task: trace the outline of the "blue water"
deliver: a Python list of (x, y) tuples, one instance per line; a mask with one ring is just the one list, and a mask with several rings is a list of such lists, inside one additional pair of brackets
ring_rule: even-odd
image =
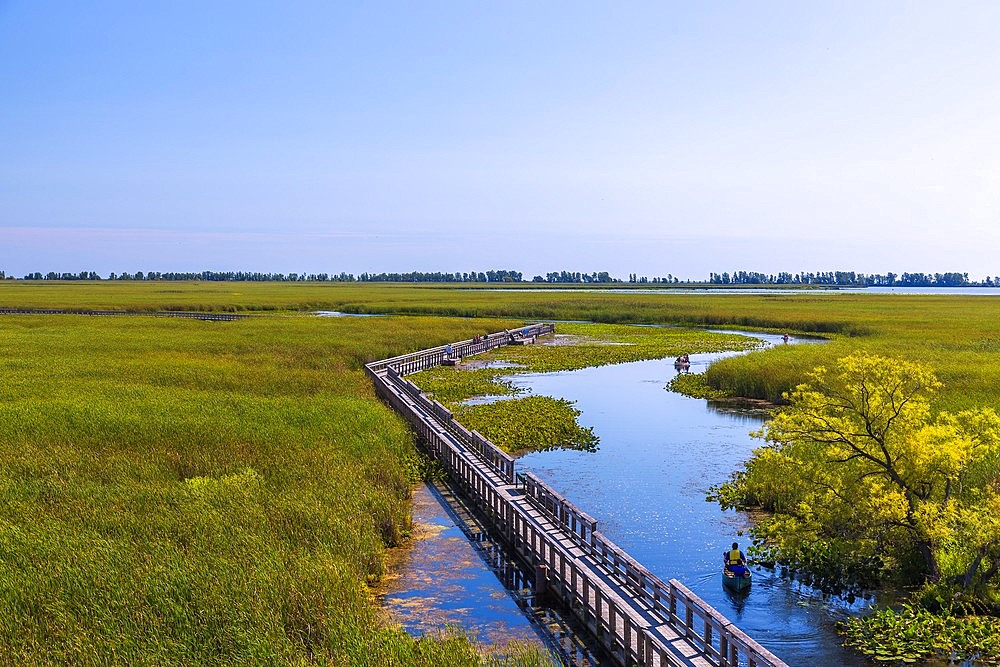
[(607, 663), (604, 652), (582, 632), (572, 616), (559, 609), (536, 603), (532, 583), (534, 573), (506, 553), (502, 545), (494, 541), (479, 519), (447, 484), (433, 483), (415, 487), (413, 511), (414, 535), (409, 547), (390, 552), (389, 576), (378, 595), (388, 616), (414, 636), (433, 635), (457, 628), (481, 643), (503, 652), (503, 645), (511, 640), (537, 645), (566, 664), (576, 667), (593, 667)]
[(506, 586), (500, 568), (490, 566), (496, 559), (494, 545), (487, 540), (474, 538), (482, 535), (474, 521), (462, 515), (462, 508), (452, 499), (443, 498), (437, 486), (428, 484), (414, 488), (413, 508), (414, 538), (409, 548), (393, 554), (401, 559), (392, 563), (390, 569), (395, 575), (380, 594), (383, 605), (393, 619), (414, 635), (434, 634), (450, 627), (461, 628), (480, 642), (492, 643), (514, 639), (541, 642), (539, 630), (524, 613), (518, 585)]
[[(723, 482), (761, 443), (748, 435), (762, 424), (762, 416), (712, 409), (705, 400), (688, 398), (664, 389), (676, 372), (671, 360), (658, 360), (547, 374), (516, 376), (515, 383), (533, 393), (573, 400), (583, 426), (592, 427), (601, 440), (598, 452), (555, 451), (532, 453), (519, 459), (520, 468), (532, 471), (597, 520), (599, 529), (662, 579), (677, 578), (750, 635), (789, 664), (863, 665), (868, 663), (841, 647), (834, 628), (836, 621), (863, 610), (865, 601), (850, 604), (839, 599), (825, 600), (820, 594), (768, 571), (757, 569), (751, 593), (737, 596), (723, 588), (720, 577), (722, 551), (737, 540), (745, 549), (750, 518), (744, 513), (720, 510), (717, 504), (704, 500), (710, 486)], [(722, 354), (692, 355), (692, 372), (698, 372)], [(778, 336), (761, 336), (771, 343), (778, 343)]]

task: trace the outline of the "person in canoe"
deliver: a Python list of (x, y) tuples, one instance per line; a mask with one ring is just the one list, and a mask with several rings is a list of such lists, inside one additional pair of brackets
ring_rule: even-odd
[(723, 556), (724, 560), (724, 564), (722, 580), (724, 586), (732, 591), (739, 592), (748, 591), (751, 585), (751, 573), (747, 566), (747, 562), (746, 558), (740, 549), (738, 543), (734, 542), (731, 549), (724, 552)]
[(724, 567), (737, 576), (742, 576), (745, 574), (747, 561), (737, 542), (733, 542), (731, 550), (724, 552)]

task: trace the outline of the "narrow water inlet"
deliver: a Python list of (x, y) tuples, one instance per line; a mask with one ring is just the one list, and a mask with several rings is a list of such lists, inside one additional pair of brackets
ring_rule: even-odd
[(494, 544), (473, 525), (463, 530), (464, 520), (445, 498), (451, 493), (446, 487), (424, 484), (415, 488), (413, 499), (413, 539), (410, 545), (396, 549), (382, 600), (391, 617), (414, 635), (433, 634), (449, 627), (459, 627), (470, 633), (477, 641), (491, 643), (513, 639), (542, 643), (538, 631), (521, 610), (514, 597), (526, 598), (531, 590), (518, 588), (508, 592), (484, 557), (494, 560)]
[(410, 544), (391, 551), (389, 574), (379, 594), (383, 607), (392, 622), (398, 623), (413, 636), (433, 635), (453, 629), (467, 633), (476, 641), (485, 644), (502, 644), (511, 640), (532, 643), (559, 656), (565, 665), (584, 667), (602, 664), (603, 650), (592, 644), (571, 615), (556, 607), (547, 606), (535, 596), (534, 573), (508, 554), (503, 545), (491, 536), (485, 524), (459, 495), (446, 482), (421, 484), (414, 489), (413, 506), (414, 535)]
[[(708, 402), (667, 391), (665, 387), (677, 372), (671, 360), (654, 360), (582, 369), (577, 371), (520, 375), (513, 382), (527, 392), (573, 401), (583, 425), (594, 429), (601, 440), (598, 452), (553, 451), (529, 453), (519, 459), (519, 467), (537, 475), (601, 523), (599, 529), (660, 578), (675, 577), (756, 640), (790, 664), (857, 666), (868, 664), (862, 656), (841, 646), (835, 623), (863, 611), (868, 601), (851, 602), (823, 595), (771, 571), (756, 569), (751, 592), (735, 597), (721, 583), (722, 552), (735, 540), (745, 547), (752, 516), (733, 510), (723, 511), (705, 498), (710, 487), (726, 480), (760, 443), (748, 434), (762, 425), (763, 415), (728, 409), (721, 411)], [(692, 366), (699, 371), (731, 353), (691, 355)], [(753, 334), (771, 344), (784, 345), (779, 336)]]

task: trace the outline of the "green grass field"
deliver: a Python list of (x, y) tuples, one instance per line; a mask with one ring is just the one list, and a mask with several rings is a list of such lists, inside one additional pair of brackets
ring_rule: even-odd
[(367, 584), (382, 576), (385, 547), (400, 543), (409, 526), (409, 494), (417, 469), (411, 434), (397, 417), (376, 400), (361, 367), (367, 358), (388, 356), (468, 336), (489, 323), (453, 319), (272, 317), (225, 323), (139, 317), (107, 318), (60, 316), (0, 316), (0, 664), (476, 664), (479, 660), (468, 641), (414, 642), (398, 629), (380, 626)]
[[(263, 313), (238, 322), (206, 322), (152, 317), (0, 316), (0, 662), (11, 664), (476, 664), (476, 653), (465, 639), (417, 642), (381, 623), (366, 584), (382, 575), (384, 550), (406, 536), (409, 518), (408, 492), (418, 470), (410, 432), (375, 396), (361, 369), (365, 362), (506, 328), (522, 320), (586, 320), (753, 328), (821, 333), (833, 340), (824, 346), (791, 346), (722, 362), (710, 371), (710, 382), (740, 393), (771, 395), (800, 380), (802, 371), (859, 348), (928, 362), (946, 385), (941, 408), (1000, 404), (1000, 303), (991, 298), (816, 294), (798, 292), (775, 296), (473, 291), (436, 286), (242, 283), (34, 283), (2, 281), (0, 307), (146, 310), (213, 310)], [(403, 314), (384, 318), (314, 318), (296, 312), (314, 309)]]
[(71, 308), (110, 308), (126, 310), (207, 310), (245, 312), (335, 310), (346, 312), (444, 316), (673, 324), (689, 326), (732, 327), (821, 335), (834, 341), (826, 346), (796, 346), (718, 363), (709, 373), (708, 383), (734, 393), (774, 399), (801, 379), (803, 372), (819, 364), (828, 364), (856, 349), (914, 359), (930, 365), (946, 385), (939, 406), (947, 410), (973, 404), (999, 406), (995, 389), (1000, 378), (1000, 299), (984, 296), (852, 294), (791, 290), (786, 294), (679, 294), (667, 290), (657, 294), (532, 289), (509, 291), (467, 289), (462, 286), (329, 283), (143, 283), (112, 282), (78, 283), (0, 281), (0, 307)]

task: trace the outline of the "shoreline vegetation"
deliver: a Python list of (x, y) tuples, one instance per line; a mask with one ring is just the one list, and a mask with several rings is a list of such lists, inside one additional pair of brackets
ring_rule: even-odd
[[(383, 575), (385, 548), (404, 541), (409, 527), (408, 493), (421, 472), (406, 425), (377, 401), (360, 368), (367, 362), (535, 320), (643, 324), (766, 330), (828, 337), (826, 346), (782, 346), (722, 360), (706, 371), (704, 384), (716, 392), (778, 402), (811, 373), (858, 352), (922, 364), (941, 382), (928, 416), (1000, 407), (1000, 319), (992, 299), (950, 295), (812, 294), (643, 294), (469, 290), (437, 285), (254, 283), (73, 283), (1, 281), (0, 307), (255, 312), (262, 316), (230, 323), (146, 317), (103, 318), (56, 315), (0, 315), (0, 464), (0, 549), (0, 571), (5, 609), (0, 626), (0, 652), (22, 665), (98, 662), (110, 656), (129, 664), (219, 664), (235, 662), (480, 665), (482, 650), (462, 638), (412, 640), (399, 628), (380, 626), (367, 585)], [(982, 624), (961, 630), (987, 648), (995, 644), (996, 583), (954, 608), (950, 590), (932, 584), (910, 598), (921, 628), (945, 614)], [(907, 614), (859, 627), (892, 661), (892, 634)], [(546, 664), (547, 657), (516, 648), (495, 658), (513, 664)], [(378, 318), (312, 318), (300, 314), (315, 310), (390, 315)], [(986, 546), (979, 575), (984, 574), (999, 542)], [(982, 484), (996, 485), (997, 468), (986, 466)], [(603, 345), (615, 352), (589, 351), (618, 358), (628, 346)]]

